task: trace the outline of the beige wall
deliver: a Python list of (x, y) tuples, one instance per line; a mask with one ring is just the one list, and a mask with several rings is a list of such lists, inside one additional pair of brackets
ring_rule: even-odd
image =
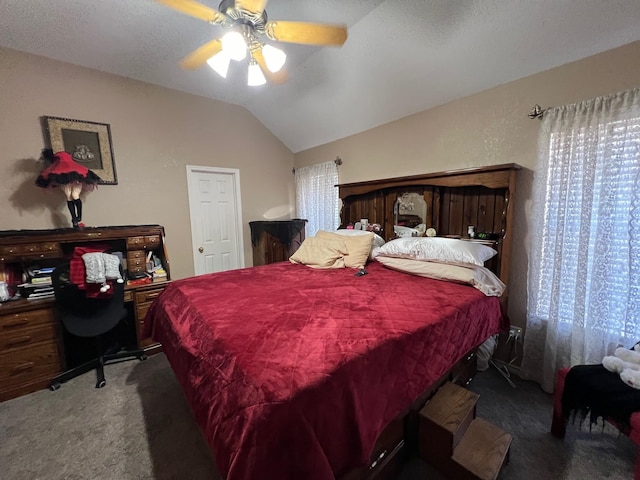
[(629, 45), (535, 75), (502, 85), (496, 88), (419, 113), (347, 138), (295, 154), (295, 167), (325, 162), (340, 156), (344, 162), (339, 171), (341, 183), (425, 173), (453, 169), (516, 162), (524, 167), (518, 175), (518, 190), (515, 201), (515, 229), (510, 286), (509, 312), (512, 322), (517, 325), (525, 325), (528, 227), (526, 217), (530, 209), (531, 183), (536, 162), (539, 121), (529, 119), (527, 115), (535, 103), (545, 107), (567, 104), (640, 86), (640, 41)]
[(509, 312), (514, 324), (524, 325), (526, 308), (527, 224), (539, 122), (526, 116), (535, 103), (545, 107), (565, 104), (640, 86), (640, 41), (629, 45), (523, 79), (294, 155), (244, 108), (6, 49), (0, 51), (0, 229), (32, 229), (70, 226), (63, 194), (40, 190), (32, 184), (41, 167), (36, 160), (45, 143), (38, 118), (47, 115), (110, 123), (119, 184), (115, 186), (104, 185), (86, 197), (84, 220), (89, 225), (115, 225), (157, 223), (165, 226), (174, 279), (193, 275), (193, 267), (185, 164), (238, 168), (241, 179), (245, 264), (252, 265), (248, 221), (266, 218), (289, 218), (294, 212), (293, 166), (313, 165), (341, 157), (340, 182), (344, 183), (483, 165), (517, 162), (525, 168), (519, 173)]
[(34, 181), (42, 167), (37, 160), (45, 141), (38, 118), (45, 115), (72, 118), (110, 124), (119, 185), (103, 185), (85, 198), (83, 221), (90, 226), (141, 224), (160, 224), (165, 226), (173, 278), (182, 278), (194, 274), (186, 178), (186, 164), (240, 169), (245, 265), (252, 266), (252, 259), (248, 221), (263, 219), (266, 214), (273, 218), (292, 218), (295, 199), (292, 170), (294, 155), (251, 114), (243, 108), (116, 76), (6, 49), (0, 49), (0, 206), (0, 230), (17, 229), (41, 229), (70, 226), (70, 218), (63, 193), (56, 191), (46, 191), (35, 186)]

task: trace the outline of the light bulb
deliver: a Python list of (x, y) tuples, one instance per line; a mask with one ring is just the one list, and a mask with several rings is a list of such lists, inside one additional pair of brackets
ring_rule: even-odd
[(242, 34), (236, 31), (231, 31), (224, 35), (221, 41), (223, 50), (228, 56), (230, 59), (238, 61), (242, 60), (246, 57), (246, 53), (247, 47)]
[(217, 73), (222, 77), (226, 78), (230, 62), (230, 57), (224, 52), (222, 51), (207, 60), (207, 64)]
[(262, 49), (262, 50), (267, 67), (271, 72), (275, 73), (279, 71), (283, 66), (286, 60), (286, 54), (281, 50), (272, 46), (267, 44)]
[(248, 70), (248, 86), (257, 86), (262, 85), (266, 83), (266, 79), (260, 67), (256, 62), (252, 60), (249, 65)]

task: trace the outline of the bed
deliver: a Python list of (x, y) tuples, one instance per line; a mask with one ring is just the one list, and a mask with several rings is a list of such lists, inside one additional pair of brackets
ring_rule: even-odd
[[(393, 471), (415, 442), (415, 413), (439, 384), (452, 377), (453, 373), (485, 339), (509, 327), (504, 312), (506, 297), (487, 296), (474, 287), (400, 272), (370, 260), (363, 275), (350, 268), (321, 269), (285, 262), (200, 276), (172, 282), (150, 308), (144, 327), (160, 342), (214, 456), (219, 471), (227, 480), (270, 479), (307, 479), (311, 480), (377, 478)], [(398, 191), (419, 191), (430, 203), (431, 217), (424, 220), (446, 235), (455, 235), (450, 216), (452, 198), (463, 198), (462, 205), (475, 205), (474, 224), (479, 224), (483, 216), (491, 216), (491, 232), (497, 223), (501, 237), (492, 244), (498, 252), (492, 268), (506, 280), (510, 234), (509, 198), (515, 186), (515, 164), (408, 178), (348, 185), (340, 188), (343, 201), (342, 221), (345, 226), (356, 218), (369, 218), (370, 223), (388, 224), (389, 208), (382, 205), (386, 197), (390, 206)], [(465, 230), (467, 221), (462, 213), (459, 228)], [(486, 198), (492, 198), (492, 208), (487, 208)], [(443, 184), (443, 177), (454, 184)]]

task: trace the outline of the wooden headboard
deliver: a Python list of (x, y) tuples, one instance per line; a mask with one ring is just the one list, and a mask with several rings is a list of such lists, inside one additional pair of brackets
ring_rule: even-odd
[(488, 265), (507, 285), (509, 276), (513, 210), (509, 203), (515, 192), (516, 173), (521, 167), (514, 163), (473, 168), (410, 176), (337, 185), (342, 202), (341, 229), (366, 217), (370, 223), (379, 223), (383, 229), (381, 235), (387, 240), (394, 238), (394, 206), (398, 197), (404, 193), (411, 192), (422, 194), (427, 204), (426, 226), (435, 228), (438, 236), (451, 235), (468, 238), (467, 227), (472, 224), (478, 232), (497, 234), (498, 239), (490, 243), (499, 253)]

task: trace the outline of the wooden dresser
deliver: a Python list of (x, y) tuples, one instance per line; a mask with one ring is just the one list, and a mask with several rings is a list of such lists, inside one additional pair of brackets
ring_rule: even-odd
[[(40, 230), (0, 231), (0, 280), (15, 284), (21, 282), (21, 273), (24, 268), (34, 265), (53, 266), (69, 259), (76, 246), (106, 245), (112, 251), (122, 252), (127, 272), (140, 272), (146, 270), (146, 259), (149, 252), (161, 260), (163, 268), (167, 273), (166, 281), (141, 285), (126, 284), (125, 297), (136, 331), (131, 333), (140, 348), (144, 348), (147, 353), (155, 353), (161, 350), (161, 346), (142, 335), (144, 318), (152, 302), (163, 290), (170, 278), (169, 265), (165, 242), (164, 227), (157, 225), (86, 228), (82, 230), (66, 229)], [(53, 298), (33, 299), (16, 298), (0, 304), (0, 401), (19, 396), (48, 386), (51, 378), (68, 368), (62, 327), (58, 319)]]
[(300, 219), (291, 219), (293, 220), (275, 221), (257, 221), (249, 222), (251, 230), (251, 236), (253, 255), (253, 265), (258, 266), (287, 260), (299, 247), (305, 238), (305, 225), (308, 220)]

